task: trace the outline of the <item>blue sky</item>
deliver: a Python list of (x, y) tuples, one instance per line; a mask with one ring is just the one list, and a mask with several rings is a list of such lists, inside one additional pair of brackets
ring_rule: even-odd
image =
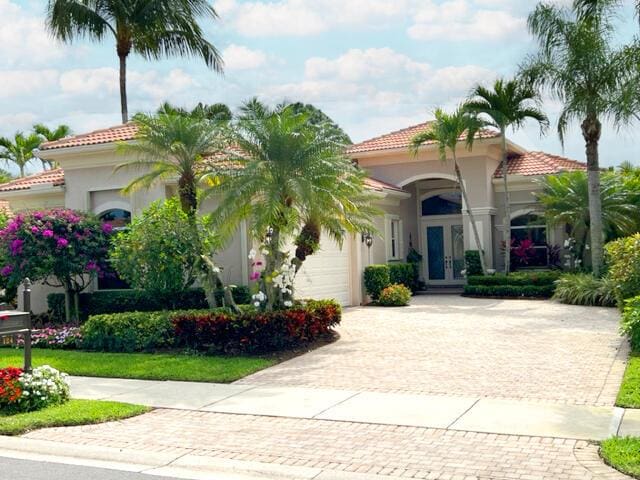
[[(226, 63), (225, 76), (216, 75), (197, 60), (177, 58), (150, 63), (132, 55), (129, 65), (129, 111), (152, 111), (164, 100), (189, 107), (200, 101), (207, 103), (225, 102), (233, 108), (254, 95), (274, 104), (285, 99), (314, 103), (331, 116), (357, 141), (424, 121), (437, 106), (454, 107), (476, 82), (489, 83), (498, 76), (510, 76), (534, 45), (526, 30), (526, 15), (538, 2), (531, 0), (220, 0), (213, 1), (221, 20), (204, 26), (209, 38), (222, 52)], [(100, 44), (81, 42), (70, 46), (59, 44), (48, 37), (43, 24), (44, 0), (0, 0), (0, 18), (4, 18), (0, 35), (0, 135), (8, 135), (17, 130), (26, 130), (34, 123), (69, 124), (76, 133), (118, 124), (120, 119), (117, 78), (117, 59), (111, 38)], [(640, 165), (639, 148), (633, 138), (637, 131), (635, 126), (619, 133), (607, 127), (601, 144), (602, 165), (616, 165), (625, 159)], [(510, 137), (527, 148), (563, 154), (554, 129), (543, 139), (534, 124)], [(575, 159), (584, 160), (584, 148), (578, 125), (573, 125), (563, 153)], [(626, 1), (619, 30), (621, 38), (629, 38), (638, 31), (630, 1)], [(552, 119), (559, 107), (548, 101), (545, 106)]]

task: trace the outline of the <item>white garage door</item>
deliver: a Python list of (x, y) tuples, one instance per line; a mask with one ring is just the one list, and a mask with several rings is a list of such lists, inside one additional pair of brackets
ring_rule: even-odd
[(336, 242), (335, 242), (323, 234), (321, 242), (320, 250), (307, 258), (296, 278), (296, 297), (301, 298), (328, 299), (335, 299), (344, 306), (349, 306), (351, 301), (350, 288), (350, 239), (346, 237), (341, 250)]

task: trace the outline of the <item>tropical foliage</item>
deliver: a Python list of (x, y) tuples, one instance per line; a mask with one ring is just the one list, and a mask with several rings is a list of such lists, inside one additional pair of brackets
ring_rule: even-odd
[[(255, 303), (269, 310), (291, 304), (293, 293), (293, 279), (308, 255), (314, 254), (318, 248), (323, 231), (340, 244), (348, 233), (375, 230), (370, 220), (378, 212), (371, 204), (371, 197), (364, 187), (365, 173), (342, 154), (344, 146), (334, 128), (328, 123), (315, 124), (309, 121), (309, 112), (298, 113), (292, 105), (281, 105), (272, 110), (255, 99), (244, 104), (238, 117), (233, 121), (229, 130), (230, 142), (240, 153), (230, 158), (238, 168), (223, 170), (213, 168), (207, 178), (210, 185), (207, 195), (220, 194), (221, 202), (212, 216), (217, 231), (225, 238), (229, 238), (236, 230), (241, 221), (246, 220), (252, 237), (262, 242), (261, 254), (265, 257), (264, 268), (259, 274), (260, 291)], [(285, 246), (292, 241), (296, 246), (295, 258), (289, 255)]]
[[(66, 137), (71, 134), (71, 130), (69, 126), (62, 124), (54, 129), (52, 129), (43, 124), (36, 124), (32, 127), (34, 132), (41, 137), (42, 142), (47, 142), (56, 141)], [(49, 168), (55, 167), (55, 164), (51, 161), (40, 159), (41, 162), (44, 169)]]
[[(455, 173), (463, 198), (466, 211), (469, 217), (476, 245), (484, 245), (481, 241), (468, 196), (466, 186), (457, 158), (457, 146), (459, 141), (463, 139), (467, 148), (471, 151), (476, 135), (485, 123), (476, 116), (463, 108), (459, 108), (450, 114), (439, 108), (435, 112), (435, 121), (431, 123), (427, 130), (411, 138), (410, 147), (413, 154), (417, 155), (420, 148), (425, 142), (436, 142), (441, 161), (447, 162), (447, 150), (451, 153)], [(480, 257), (482, 271), (486, 273), (486, 260), (483, 253)]]
[(47, 8), (47, 25), (51, 33), (58, 39), (70, 43), (78, 39), (86, 38), (96, 41), (101, 41), (108, 36), (114, 36), (119, 61), (120, 88), (122, 123), (128, 122), (128, 113), (126, 83), (126, 63), (131, 52), (140, 55), (146, 59), (157, 59), (169, 56), (194, 56), (202, 58), (208, 66), (219, 72), (222, 71), (222, 60), (216, 48), (206, 39), (197, 19), (215, 20), (218, 16), (209, 1), (201, 0), (49, 0)]
[[(539, 123), (542, 134), (550, 121), (540, 108), (541, 101), (538, 93), (531, 87), (516, 79), (506, 81), (498, 78), (491, 89), (479, 85), (474, 88), (470, 98), (464, 105), (465, 109), (483, 118), (487, 123), (500, 131), (501, 137), (502, 159), (501, 163), (504, 192), (503, 243), (510, 246), (511, 238), (511, 204), (508, 186), (508, 167), (507, 130), (510, 128), (515, 130), (523, 127), (526, 121), (530, 119)], [(504, 249), (504, 271), (507, 275), (510, 271), (510, 250)]]
[(12, 138), (4, 137), (0, 137), (0, 160), (4, 161), (5, 165), (17, 167), (20, 173), (20, 177), (25, 177), (25, 170), (29, 163), (34, 160), (34, 150), (38, 148), (42, 140), (37, 134), (33, 133), (25, 134), (21, 132), (16, 132)]
[(606, 0), (576, 0), (571, 8), (548, 3), (540, 3), (528, 18), (529, 31), (538, 39), (539, 52), (526, 59), (520, 75), (531, 85), (542, 90), (563, 106), (556, 126), (560, 139), (563, 143), (570, 124), (575, 121), (580, 122), (586, 149), (589, 184), (590, 243), (593, 271), (597, 275), (602, 271), (603, 259), (603, 243), (602, 202), (598, 145), (602, 132), (602, 121), (611, 121), (617, 126), (625, 125), (635, 118), (638, 107), (637, 85), (640, 78), (640, 48), (637, 41), (619, 48), (613, 38), (616, 31), (615, 19), (619, 2)]
[(553, 298), (563, 303), (575, 305), (600, 306), (612, 307), (616, 306), (617, 302), (615, 294), (615, 286), (610, 277), (597, 278), (589, 273), (565, 273), (556, 282), (556, 289)]
[(175, 106), (168, 102), (164, 102), (157, 111), (157, 114), (172, 114), (176, 115), (189, 116), (200, 119), (204, 119), (219, 122), (229, 122), (232, 118), (232, 113), (228, 106), (224, 103), (206, 104), (199, 102), (195, 107), (190, 110), (180, 107)]

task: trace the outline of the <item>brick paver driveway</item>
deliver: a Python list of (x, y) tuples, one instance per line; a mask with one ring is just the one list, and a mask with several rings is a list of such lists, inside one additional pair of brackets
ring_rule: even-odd
[(265, 384), (431, 394), (463, 395), (559, 402), (571, 404), (613, 404), (623, 371), (620, 366), (612, 369), (616, 357), (623, 345), (618, 329), (619, 314), (615, 309), (568, 306), (546, 301), (511, 301), (476, 299), (445, 295), (415, 297), (410, 307), (393, 309), (368, 307), (347, 310), (339, 331), (342, 338), (337, 342), (241, 380), (242, 384)]
[[(612, 404), (623, 372), (625, 347), (617, 332), (618, 313), (612, 309), (572, 307), (541, 301), (499, 301), (470, 299), (453, 296), (416, 297), (411, 307), (400, 309), (359, 308), (346, 311), (339, 341), (241, 380), (242, 384), (341, 388), (346, 389), (494, 397), (574, 404)], [(403, 478), (509, 480), (617, 480), (625, 477), (600, 463), (595, 444), (570, 439), (504, 435), (389, 425), (161, 409), (140, 417), (103, 425), (42, 430), (26, 435), (35, 439), (143, 452), (171, 452), (177, 455), (196, 455), (218, 460), (316, 468), (329, 475), (314, 478), (333, 478), (342, 471)], [(301, 478), (292, 473), (288, 478)]]

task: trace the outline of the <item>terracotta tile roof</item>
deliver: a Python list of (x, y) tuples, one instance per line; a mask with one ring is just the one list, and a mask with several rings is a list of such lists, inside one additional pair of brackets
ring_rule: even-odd
[[(519, 175), (524, 176), (547, 175), (559, 173), (566, 171), (586, 170), (586, 164), (573, 160), (567, 158), (538, 151), (539, 152), (528, 152), (521, 154), (511, 156), (508, 161), (508, 175)], [(500, 165), (494, 174), (494, 178), (502, 178), (502, 168)]]
[(64, 173), (62, 169), (58, 168), (58, 169), (49, 170), (25, 177), (10, 181), (9, 183), (0, 184), (0, 192), (7, 192), (12, 191), (27, 190), (34, 186), (41, 185), (61, 186), (65, 184), (64, 177)]
[(72, 136), (55, 141), (43, 143), (39, 148), (41, 151), (72, 147), (91, 145), (103, 144), (120, 141), (132, 140), (137, 132), (137, 127), (134, 123), (130, 122), (123, 125), (119, 125), (82, 134)]
[[(434, 122), (425, 122), (373, 138), (351, 146), (347, 150), (347, 154), (351, 155), (359, 153), (399, 149), (408, 149), (411, 139), (417, 134), (422, 132), (428, 128)], [(487, 129), (482, 129), (477, 133), (476, 138), (481, 139), (494, 138), (499, 136), (499, 132)], [(467, 135), (462, 135), (459, 139), (464, 140)], [(432, 144), (435, 142), (426, 142), (425, 145)]]
[(372, 177), (365, 178), (365, 186), (373, 190), (380, 191), (385, 189), (403, 192), (405, 191), (402, 188), (392, 184), (376, 179)]

